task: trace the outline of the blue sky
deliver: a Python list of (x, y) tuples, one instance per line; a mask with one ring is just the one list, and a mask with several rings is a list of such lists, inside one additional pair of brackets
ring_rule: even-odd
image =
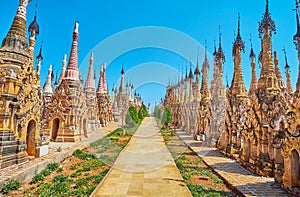
[[(42, 84), (44, 83), (49, 65), (53, 63), (55, 71), (60, 71), (63, 54), (70, 52), (74, 22), (79, 20), (79, 60), (80, 70), (85, 78), (88, 67), (87, 57), (90, 51), (95, 51), (95, 65), (97, 77), (99, 76), (99, 64), (105, 60), (109, 63), (107, 77), (109, 88), (119, 80), (122, 64), (128, 74), (127, 78), (135, 83), (138, 92), (142, 94), (144, 101), (153, 103), (163, 97), (165, 92), (165, 84), (169, 79), (173, 81), (179, 76), (174, 70), (181, 71), (190, 59), (195, 65), (198, 43), (200, 46), (199, 61), (202, 65), (203, 57), (203, 47), (206, 39), (209, 54), (213, 52), (213, 41), (218, 39), (218, 25), (221, 24), (222, 38), (222, 43), (226, 58), (224, 66), (224, 83), (227, 83), (225, 78), (227, 74), (230, 84), (233, 72), (233, 62), (231, 52), (234, 39), (234, 32), (237, 28), (237, 14), (241, 12), (241, 34), (246, 46), (242, 61), (245, 84), (248, 90), (251, 77), (251, 71), (249, 55), (250, 48), (249, 37), (251, 32), (254, 50), (257, 56), (261, 48), (258, 36), (258, 23), (261, 19), (265, 10), (265, 0), (244, 1), (236, 0), (227, 1), (181, 0), (156, 0), (148, 1), (140, 0), (118, 1), (88, 0), (84, 1), (78, 0), (69, 1), (53, 0), (49, 1), (39, 0), (38, 5), (38, 21), (41, 32), (37, 39), (36, 54), (43, 39), (43, 51)], [(285, 65), (282, 47), (286, 47), (291, 73), (292, 81), (295, 89), (298, 72), (297, 52), (293, 43), (293, 36), (296, 32), (295, 14), (292, 10), (295, 6), (295, 0), (270, 0), (270, 11), (277, 28), (277, 34), (273, 36), (273, 50), (278, 51), (279, 65), (283, 74)], [(1, 9), (0, 16), (1, 20), (0, 39), (4, 38), (11, 24), (18, 5), (19, 0), (1, 0)], [(149, 31), (146, 27), (153, 27), (166, 28), (166, 34), (148, 35)], [(33, 0), (28, 6), (28, 24), (32, 21), (37, 0)], [(125, 47), (126, 43), (130, 46), (135, 38), (142, 38), (136, 48)], [(134, 29), (134, 37), (128, 37), (124, 32)], [(183, 42), (179, 34), (193, 42)], [(116, 42), (109, 42), (119, 35), (120, 40)], [(135, 29), (143, 30), (146, 26), (145, 32), (136, 32)], [(259, 76), (259, 65), (257, 65), (257, 76)], [(210, 76), (213, 67), (211, 63)], [(178, 31), (178, 35), (171, 33)], [(156, 40), (155, 45), (151, 41)], [(163, 48), (160, 44), (168, 47)], [(101, 45), (106, 41), (106, 45)]]

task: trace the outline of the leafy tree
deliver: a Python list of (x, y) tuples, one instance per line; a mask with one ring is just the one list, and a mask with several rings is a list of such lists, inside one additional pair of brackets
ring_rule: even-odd
[(146, 117), (148, 117), (148, 112), (146, 107), (143, 103), (139, 110), (138, 115), (139, 119), (142, 120)]
[(133, 119), (130, 113), (130, 111), (128, 111), (125, 118), (125, 122), (127, 127), (131, 128), (137, 125), (136, 124), (136, 123)]
[(153, 114), (154, 118), (155, 116), (159, 121), (162, 117), (162, 111), (160, 107), (156, 106), (155, 106)]
[(165, 126), (168, 126), (170, 122), (171, 124), (172, 120), (172, 115), (169, 109), (166, 107), (163, 115), (163, 119), (165, 122)]
[(131, 105), (128, 110), (130, 116), (133, 121), (134, 121), (137, 125), (140, 121), (138, 114), (138, 113), (135, 107)]

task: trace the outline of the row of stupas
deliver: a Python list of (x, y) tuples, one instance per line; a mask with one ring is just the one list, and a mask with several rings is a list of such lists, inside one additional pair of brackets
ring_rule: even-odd
[[(300, 65), (296, 91), (292, 89), (289, 66), (285, 55), (286, 83), (283, 79), (280, 69), (276, 51), (272, 52), (272, 33), (276, 31), (274, 22), (269, 11), (269, 5), (267, 0), (265, 13), (262, 20), (259, 24), (259, 34), (261, 41), (261, 52), (258, 58), (262, 65), (259, 80), (256, 76), (256, 67), (254, 51), (251, 44), (250, 54), (252, 73), (252, 77), (249, 91), (246, 90), (242, 71), (242, 59), (241, 52), (244, 51), (245, 45), (240, 33), (240, 19), (238, 19), (238, 31), (232, 49), (234, 72), (231, 85), (225, 89), (223, 81), (223, 65), (225, 58), (222, 48), (220, 35), (218, 51), (215, 46), (213, 77), (210, 90), (208, 86), (208, 72), (209, 64), (206, 53), (202, 67), (202, 84), (199, 88), (199, 67), (197, 62), (195, 73), (196, 80), (194, 83), (192, 71), (176, 84), (168, 87), (164, 103), (171, 111), (173, 115), (173, 124), (178, 127), (193, 135), (195, 140), (200, 140), (204, 144), (215, 147), (226, 156), (236, 159), (239, 163), (252, 172), (262, 176), (274, 177), (276, 183), (296, 195), (300, 195), (300, 106)], [(298, 2), (296, 0), (296, 12), (297, 32), (294, 39), (298, 52), (298, 59), (300, 63), (300, 30)]]
[[(34, 64), (34, 50), (36, 38), (40, 31), (35, 15), (33, 22), (29, 26), (28, 30), (29, 36), (29, 44), (27, 39), (26, 22), (26, 8), (30, 0), (21, 0), (12, 24), (6, 36), (3, 40), (0, 50), (0, 168), (4, 168), (15, 164), (19, 164), (28, 161), (29, 157), (37, 157), (42, 156), (48, 153), (48, 145), (50, 140), (56, 142), (76, 142), (81, 140), (85, 137), (89, 137), (89, 133), (95, 131), (99, 128), (107, 126), (112, 121), (120, 121), (118, 116), (113, 117), (113, 113), (119, 115), (124, 107), (122, 104), (127, 101), (126, 106), (140, 102), (139, 98), (135, 98), (131, 103), (132, 97), (132, 91), (124, 94), (123, 100), (116, 96), (112, 106), (106, 80), (106, 63), (101, 64), (99, 82), (96, 90), (96, 80), (93, 67), (94, 57), (93, 53), (90, 54), (90, 61), (88, 74), (84, 86), (78, 67), (78, 48), (79, 24), (77, 21), (74, 28), (72, 44), (68, 62), (67, 61), (67, 55), (65, 55), (62, 63), (62, 67), (59, 79), (53, 82), (53, 75), (52, 66), (49, 67), (47, 79), (43, 88), (40, 84), (40, 74), (43, 57), (41, 48), (37, 57), (37, 65), (35, 71)], [(122, 81), (124, 84), (124, 69), (122, 72)], [(123, 95), (122, 90), (118, 95)], [(113, 105), (117, 107), (112, 108)]]
[(122, 122), (122, 125), (124, 125), (125, 117), (127, 110), (130, 106), (134, 106), (137, 110), (141, 107), (142, 103), (142, 99), (140, 95), (141, 94), (134, 93), (134, 85), (130, 82), (125, 84), (125, 75), (124, 77), (125, 72), (123, 67), (122, 66), (121, 75), (121, 79), (119, 89), (113, 87), (112, 92), (112, 110), (113, 116), (115, 121), (120, 122)]

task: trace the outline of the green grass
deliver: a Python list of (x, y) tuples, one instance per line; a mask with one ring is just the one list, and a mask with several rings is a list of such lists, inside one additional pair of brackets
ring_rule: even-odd
[(212, 188), (208, 189), (208, 190), (203, 187), (203, 186), (196, 184), (188, 183), (187, 185), (190, 190), (193, 197), (219, 197), (223, 196), (230, 197), (233, 195), (229, 192), (221, 191), (218, 191)]
[(111, 133), (107, 135), (107, 137), (120, 136), (122, 133), (122, 128), (117, 128), (116, 130)]
[(108, 164), (112, 165), (115, 161), (116, 160), (118, 155), (110, 156), (103, 154), (101, 154), (99, 158), (102, 162)]
[(73, 156), (83, 160), (95, 159), (96, 158), (95, 155), (86, 153), (81, 150), (77, 149), (73, 152)]
[(162, 128), (160, 131), (163, 137), (165, 143), (167, 144), (172, 140), (173, 140), (176, 135), (176, 133), (173, 129), (169, 128)]
[(103, 162), (97, 159), (93, 159), (85, 161), (84, 161), (78, 164), (79, 165), (84, 169), (90, 168), (90, 170), (94, 170), (99, 168), (105, 165)]
[(198, 172), (199, 171), (203, 176), (206, 176), (210, 178), (216, 183), (223, 183), (223, 182), (218, 176), (214, 174), (210, 171), (201, 167), (197, 167), (199, 168), (196, 168)]
[(18, 181), (12, 181), (5, 183), (2, 189), (1, 188), (1, 193), (4, 194), (10, 194), (11, 191), (19, 189), (21, 187), (21, 183)]

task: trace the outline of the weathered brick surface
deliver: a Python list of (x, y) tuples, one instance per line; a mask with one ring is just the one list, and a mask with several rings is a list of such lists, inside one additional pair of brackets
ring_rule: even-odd
[(177, 135), (195, 152), (202, 158), (204, 162), (212, 168), (223, 178), (232, 186), (246, 196), (263, 196), (261, 197), (270, 196), (292, 196), (286, 191), (281, 188), (274, 182), (274, 178), (262, 177), (254, 174), (247, 170), (241, 166), (234, 160), (226, 157), (216, 150), (218, 149), (201, 146), (201, 142), (195, 142), (192, 136), (187, 135), (184, 131), (177, 130)]

